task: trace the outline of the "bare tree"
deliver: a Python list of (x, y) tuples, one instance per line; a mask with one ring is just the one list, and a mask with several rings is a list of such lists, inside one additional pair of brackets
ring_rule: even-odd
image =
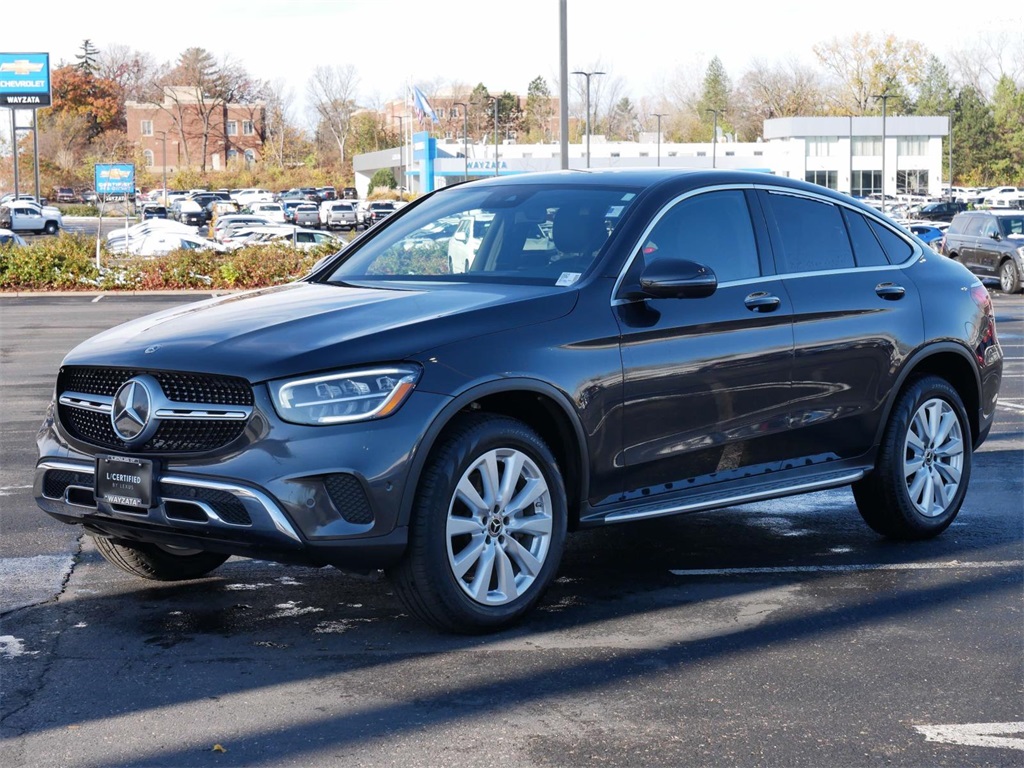
[(961, 84), (972, 87), (987, 98), (991, 98), (996, 85), (1003, 76), (1007, 76), (1020, 87), (1024, 87), (1024, 38), (1018, 29), (1013, 31), (1004, 29), (980, 36), (973, 45), (951, 55), (952, 64), (951, 69)]
[(816, 71), (792, 58), (779, 64), (772, 64), (759, 60), (754, 60), (750, 68), (741, 78), (733, 94), (733, 122), (741, 140), (751, 140), (762, 134), (764, 121), (772, 118), (822, 114), (825, 110), (826, 101), (824, 83)]
[(135, 50), (124, 44), (112, 44), (99, 53), (97, 64), (97, 75), (116, 83), (125, 101), (148, 102), (158, 101), (161, 97), (160, 89), (154, 86), (161, 77), (166, 75), (170, 68), (168, 64), (158, 65), (149, 53)]
[(353, 65), (318, 66), (307, 86), (307, 94), (311, 108), (316, 116), (319, 129), (327, 132), (332, 137), (338, 148), (340, 159), (344, 161), (346, 140), (348, 136), (352, 117), (357, 108), (356, 101), (357, 73)]

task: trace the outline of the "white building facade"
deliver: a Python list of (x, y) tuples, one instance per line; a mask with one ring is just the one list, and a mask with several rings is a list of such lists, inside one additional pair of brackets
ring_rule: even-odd
[[(753, 170), (809, 181), (858, 197), (884, 191), (888, 195), (912, 194), (939, 197), (948, 177), (942, 145), (950, 124), (947, 116), (886, 117), (884, 136), (881, 117), (800, 117), (766, 120), (761, 141), (746, 143), (726, 141), (687, 144), (659, 142), (656, 134), (642, 135), (639, 142), (607, 142), (600, 136), (590, 136), (590, 168), (639, 167), (715, 168)], [(374, 172), (390, 167), (401, 187), (415, 194), (469, 178), (558, 170), (562, 167), (559, 144), (469, 143), (441, 139), (428, 142), (424, 133), (417, 133), (405, 146), (357, 156), (353, 160), (358, 194), (365, 196)], [(587, 168), (586, 143), (569, 145), (569, 169)], [(425, 179), (424, 168), (432, 170), (431, 179)], [(425, 163), (425, 152), (433, 156)]]

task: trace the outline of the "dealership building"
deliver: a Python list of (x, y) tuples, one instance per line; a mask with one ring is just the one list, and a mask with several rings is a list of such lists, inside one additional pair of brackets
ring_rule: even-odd
[[(660, 141), (657, 133), (642, 134), (639, 142), (610, 142), (599, 136), (590, 136), (590, 168), (665, 167), (705, 169), (715, 168), (753, 170), (809, 181), (856, 197), (884, 191), (888, 195), (917, 194), (938, 198), (949, 174), (942, 147), (949, 128), (948, 116), (918, 116), (886, 117), (884, 131), (881, 116), (862, 117), (796, 117), (765, 120), (762, 139), (755, 142), (734, 142), (727, 135), (712, 143), (671, 143)], [(372, 175), (380, 169), (391, 169), (400, 186), (417, 195), (465, 179), (558, 170), (562, 167), (559, 144), (467, 143), (452, 139), (434, 139), (426, 132), (414, 133), (404, 146), (356, 156), (353, 160), (356, 186), (361, 197), (366, 195)], [(587, 144), (569, 144), (569, 169), (587, 168)]]

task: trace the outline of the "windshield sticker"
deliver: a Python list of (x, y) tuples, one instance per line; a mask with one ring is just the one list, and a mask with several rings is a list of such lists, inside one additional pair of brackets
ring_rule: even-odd
[(574, 272), (563, 272), (557, 280), (556, 285), (562, 287), (572, 285), (580, 279), (582, 273)]

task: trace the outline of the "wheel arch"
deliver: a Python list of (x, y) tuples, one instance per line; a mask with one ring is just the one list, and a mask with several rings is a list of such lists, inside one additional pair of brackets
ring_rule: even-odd
[(973, 447), (977, 448), (981, 419), (980, 415), (982, 386), (980, 376), (968, 350), (955, 342), (940, 342), (917, 351), (904, 365), (895, 384), (892, 388), (875, 436), (875, 447), (880, 444), (894, 405), (910, 381), (924, 375), (936, 375), (948, 381), (958, 393), (966, 410), (970, 428)]
[(504, 415), (521, 421), (538, 433), (552, 452), (560, 468), (565, 485), (569, 528), (575, 528), (579, 520), (581, 503), (589, 483), (589, 464), (584, 431), (570, 399), (563, 392), (541, 381), (530, 379), (501, 379), (476, 386), (458, 395), (438, 415), (417, 445), (402, 500), (399, 525), (409, 525), (417, 490), (428, 458), (455, 418), (463, 413), (476, 412)]

